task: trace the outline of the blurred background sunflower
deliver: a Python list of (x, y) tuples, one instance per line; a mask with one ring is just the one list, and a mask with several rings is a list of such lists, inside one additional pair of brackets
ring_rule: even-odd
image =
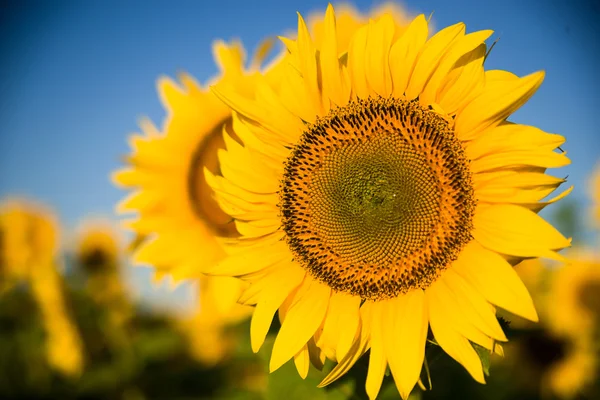
[[(258, 354), (252, 352), (249, 317), (253, 307), (236, 303), (245, 285), (231, 278), (208, 278), (200, 272), (227, 256), (222, 245), (240, 234), (229, 216), (220, 209), (204, 179), (205, 166), (211, 174), (222, 174), (216, 158), (223, 144), (223, 129), (229, 132), (231, 111), (210, 92), (209, 86), (218, 83), (246, 85), (252, 94), (256, 72), (280, 73), (285, 50), (277, 36), (295, 37), (297, 12), (303, 14), (314, 41), (323, 41), (326, 1), (248, 3), (234, 0), (215, 2), (38, 2), (7, 1), (0, 4), (0, 91), (0, 116), (3, 122), (0, 139), (0, 399), (40, 398), (119, 399), (223, 398), (228, 399), (366, 399), (364, 388), (369, 362), (368, 355), (328, 388), (316, 387), (336, 364), (323, 358), (291, 360), (269, 375), (269, 359), (280, 324), (276, 317)], [(595, 111), (600, 91), (595, 67), (600, 49), (599, 5), (592, 0), (558, 1), (542, 4), (512, 0), (495, 5), (470, 0), (454, 1), (399, 2), (363, 1), (336, 5), (338, 50), (348, 49), (350, 32), (380, 14), (391, 13), (399, 31), (419, 13), (429, 19), (430, 34), (462, 20), (471, 32), (489, 28), (497, 32), (487, 42), (496, 44), (485, 58), (486, 69), (506, 69), (519, 76), (545, 69), (545, 81), (536, 94), (511, 119), (567, 138), (561, 148), (573, 162), (553, 174), (575, 188), (566, 198), (539, 213), (572, 240), (572, 249), (560, 253), (566, 262), (526, 260), (514, 267), (530, 292), (541, 322), (536, 325), (507, 313), (497, 317), (510, 343), (494, 353), (478, 351), (487, 385), (481, 385), (435, 344), (427, 345), (427, 369), (410, 399), (600, 399), (600, 252), (600, 144)], [(400, 398), (389, 371), (384, 371), (379, 399)], [(240, 299), (252, 305), (252, 292)], [(299, 364), (305, 378), (298, 377)]]

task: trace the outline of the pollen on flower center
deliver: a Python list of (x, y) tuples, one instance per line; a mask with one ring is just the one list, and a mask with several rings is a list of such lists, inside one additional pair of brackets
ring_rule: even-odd
[(225, 148), (223, 136), (223, 127), (231, 124), (230, 118), (214, 126), (216, 127), (200, 141), (193, 154), (189, 165), (188, 178), (188, 191), (190, 204), (198, 218), (202, 219), (215, 235), (222, 237), (235, 237), (239, 236), (232, 218), (224, 212), (221, 209), (213, 196), (213, 190), (208, 184), (204, 175), (205, 166), (211, 173), (216, 174), (220, 173), (218, 158), (218, 150)]
[(280, 206), (283, 225), (290, 248), (299, 262), (314, 276), (334, 289), (369, 299), (390, 298), (414, 288), (425, 288), (456, 258), (463, 247), (471, 238), (472, 217), (475, 203), (468, 164), (460, 143), (446, 120), (415, 102), (381, 98), (357, 101), (333, 111), (326, 117), (309, 126), (287, 160), (280, 193)]

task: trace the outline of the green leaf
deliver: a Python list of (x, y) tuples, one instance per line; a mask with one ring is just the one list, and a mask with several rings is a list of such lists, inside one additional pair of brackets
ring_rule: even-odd
[(490, 374), (490, 362), (491, 354), (490, 350), (487, 349), (475, 343), (471, 343), (478, 355), (481, 360), (483, 369), (485, 376), (489, 376)]

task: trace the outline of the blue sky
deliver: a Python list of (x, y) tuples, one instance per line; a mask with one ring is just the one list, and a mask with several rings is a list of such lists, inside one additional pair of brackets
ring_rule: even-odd
[[(326, 1), (265, 1), (255, 2), (226, 0), (214, 2), (192, 1), (34, 1), (1, 4), (0, 17), (0, 196), (17, 195), (32, 197), (53, 207), (66, 228), (74, 227), (79, 219), (90, 214), (112, 216), (113, 207), (124, 194), (109, 183), (109, 173), (119, 167), (119, 158), (128, 151), (126, 135), (136, 131), (139, 118), (146, 115), (159, 124), (165, 115), (156, 95), (155, 80), (161, 75), (174, 75), (183, 69), (204, 82), (216, 73), (210, 45), (216, 39), (241, 39), (251, 52), (264, 37), (286, 33), (296, 25), (296, 12), (325, 11)], [(532, 100), (512, 117), (513, 121), (533, 125), (567, 137), (565, 148), (574, 163), (556, 174), (567, 175), (576, 188), (570, 199), (583, 209), (589, 206), (586, 183), (590, 170), (600, 161), (600, 137), (597, 108), (600, 103), (597, 63), (600, 50), (599, 6), (593, 0), (511, 1), (498, 2), (423, 0), (403, 3), (412, 14), (434, 12), (433, 19), (437, 28), (464, 21), (468, 31), (493, 28), (500, 39), (486, 63), (489, 69), (506, 69), (521, 76), (542, 69), (546, 70), (546, 80)], [(181, 290), (174, 296), (164, 289), (154, 292), (148, 283), (150, 272), (139, 268), (129, 277), (145, 299), (181, 299), (186, 296)], [(362, 11), (380, 2), (361, 1), (353, 3)], [(552, 219), (552, 211), (548, 210), (545, 215)]]

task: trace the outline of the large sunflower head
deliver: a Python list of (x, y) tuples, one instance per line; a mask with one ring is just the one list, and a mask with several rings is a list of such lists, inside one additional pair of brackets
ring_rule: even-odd
[(277, 309), (282, 323), (272, 350), (271, 371), (293, 358), (302, 376), (308, 372), (308, 360), (319, 360), (324, 354), (340, 362), (321, 384), (326, 385), (344, 374), (364, 352), (371, 349), (366, 389), (371, 399), (377, 396), (388, 364), (401, 395), (406, 399), (420, 376), (429, 326), (439, 346), (464, 366), (477, 381), (484, 382), (482, 366), (472, 342), (491, 350), (496, 340), (507, 340), (496, 319), (494, 305), (535, 321), (538, 317), (529, 294), (506, 258), (548, 257), (561, 258), (557, 251), (571, 244), (536, 212), (566, 194), (547, 200), (543, 199), (565, 181), (545, 174), (546, 168), (568, 165), (568, 157), (554, 150), (565, 141), (561, 136), (506, 120), (532, 96), (543, 80), (543, 71), (520, 78), (506, 71), (485, 71), (486, 40), (493, 32), (481, 31), (466, 34), (463, 22), (446, 28), (429, 37), (428, 20), (420, 14), (398, 36), (394, 18), (387, 13), (360, 26), (350, 37), (347, 52), (339, 49), (334, 8), (329, 6), (323, 20), (323, 39), (316, 43), (300, 15), (296, 40), (285, 40), (289, 55), (283, 82), (276, 91), (264, 80), (257, 83), (254, 97), (224, 86), (215, 86), (215, 93), (235, 111), (232, 127), (245, 146), (226, 138), (227, 151), (220, 154), (223, 177), (206, 174), (222, 208), (233, 217), (240, 236), (231, 247), (232, 256), (213, 268), (212, 273), (237, 276), (251, 282), (241, 301), (256, 305), (251, 328), (253, 348), (260, 347)]
[[(217, 237), (229, 238), (239, 236), (234, 224), (228, 215), (223, 212), (213, 198), (212, 189), (207, 185), (204, 175), (205, 168), (212, 173), (221, 173), (217, 160), (217, 152), (224, 147), (223, 132), (231, 129), (231, 110), (204, 86), (199, 84), (189, 75), (181, 74), (178, 83), (168, 78), (161, 78), (158, 83), (160, 97), (168, 114), (160, 130), (145, 119), (141, 125), (143, 134), (131, 136), (132, 153), (127, 158), (128, 166), (114, 174), (114, 182), (132, 192), (118, 207), (119, 213), (136, 212), (137, 216), (128, 225), (143, 239), (134, 257), (137, 262), (155, 265), (158, 279), (168, 272), (176, 279), (193, 275), (222, 257), (223, 253)], [(215, 59), (222, 73), (213, 81), (227, 85), (234, 85), (247, 94), (253, 80), (248, 75), (257, 71), (268, 51), (268, 41), (260, 48), (250, 68), (244, 68), (245, 54), (240, 43), (227, 44), (218, 40), (213, 47)]]

